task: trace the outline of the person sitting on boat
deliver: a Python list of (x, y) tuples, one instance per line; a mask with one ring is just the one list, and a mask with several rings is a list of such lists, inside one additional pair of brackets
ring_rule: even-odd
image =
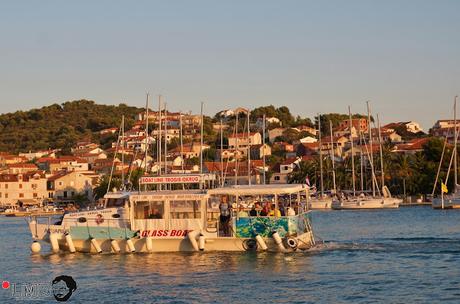
[(281, 217), (281, 213), (279, 209), (275, 208), (275, 205), (271, 205), (271, 209), (268, 215), (269, 216), (273, 217), (275, 216), (277, 217)]
[(151, 219), (162, 219), (162, 216), (158, 209), (154, 208), (148, 218)]
[(290, 207), (288, 207), (287, 210), (287, 216), (295, 216), (296, 214), (294, 208)]
[(250, 216), (257, 216), (258, 214), (258, 212), (260, 208), (260, 204), (257, 202), (254, 204), (253, 204), (252, 208), (249, 213)]
[(220, 222), (224, 235), (228, 236), (230, 234), (229, 231), (229, 223), (231, 212), (232, 207), (228, 201), (228, 197), (226, 196), (222, 196), (222, 199), (220, 205), (219, 203), (220, 217)]
[(243, 206), (240, 205), (238, 214), (236, 215), (239, 217), (247, 217), (249, 216), (247, 212), (248, 211), (245, 211)]
[(260, 216), (268, 216), (269, 210), (267, 203), (266, 203), (260, 212)]

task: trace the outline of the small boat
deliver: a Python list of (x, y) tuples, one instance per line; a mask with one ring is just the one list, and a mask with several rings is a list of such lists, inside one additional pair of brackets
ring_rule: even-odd
[[(141, 185), (146, 184), (169, 182), (201, 183), (199, 188), (186, 190), (157, 190), (170, 188), (165, 185), (154, 191), (110, 192), (105, 195), (105, 204), (104, 209), (66, 213), (60, 221), (54, 223), (48, 218), (32, 216), (29, 221), (29, 227), (35, 242), (31, 247), (34, 252), (41, 250), (38, 241), (50, 242), (53, 251), (102, 253), (150, 252), (231, 251), (261, 251), (290, 252), (309, 249), (316, 244), (311, 225), (311, 214), (306, 205), (307, 189), (298, 184), (272, 185), (241, 185), (209, 189), (204, 189), (202, 181), (212, 179), (206, 174), (141, 177)], [(272, 206), (273, 216), (248, 216), (248, 211), (262, 205)], [(222, 202), (231, 204), (231, 210), (228, 222), (222, 222), (220, 208)], [(281, 215), (278, 210), (283, 209), (291, 211), (286, 215)]]
[(346, 197), (343, 196), (339, 199), (334, 200), (332, 203), (332, 209), (337, 210), (345, 210), (368, 209), (397, 209), (402, 201), (401, 199), (392, 197), (387, 188), (384, 186), (384, 192), (388, 193), (388, 195), (380, 196), (375, 197), (362, 195), (358, 196)]

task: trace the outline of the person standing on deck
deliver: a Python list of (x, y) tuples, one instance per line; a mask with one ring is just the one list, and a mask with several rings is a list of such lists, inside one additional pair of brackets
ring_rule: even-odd
[(224, 236), (229, 236), (230, 234), (229, 224), (231, 212), (231, 208), (232, 208), (228, 201), (228, 197), (226, 196), (222, 196), (221, 203), (219, 204), (220, 216), (220, 222), (223, 232)]

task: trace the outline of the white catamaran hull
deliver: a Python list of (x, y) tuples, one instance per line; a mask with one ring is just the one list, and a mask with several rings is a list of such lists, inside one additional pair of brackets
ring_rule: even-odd
[(339, 210), (346, 210), (367, 209), (392, 209), (399, 208), (399, 206), (402, 201), (401, 199), (393, 198), (373, 198), (369, 199), (356, 199), (337, 201), (332, 202), (332, 209)]

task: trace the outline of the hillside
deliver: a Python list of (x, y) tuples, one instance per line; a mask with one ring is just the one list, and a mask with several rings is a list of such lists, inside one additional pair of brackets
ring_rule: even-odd
[(84, 100), (66, 102), (62, 104), (55, 104), (37, 109), (33, 109), (29, 111), (20, 111), (0, 115), (0, 151), (10, 152), (14, 153), (40, 149), (55, 148), (62, 148), (63, 152), (68, 151), (77, 141), (87, 139), (101, 142), (98, 131), (106, 128), (118, 126), (120, 124), (122, 115), (125, 115), (127, 128), (133, 123), (135, 115), (144, 109), (120, 104), (117, 106), (96, 104), (94, 101)]

